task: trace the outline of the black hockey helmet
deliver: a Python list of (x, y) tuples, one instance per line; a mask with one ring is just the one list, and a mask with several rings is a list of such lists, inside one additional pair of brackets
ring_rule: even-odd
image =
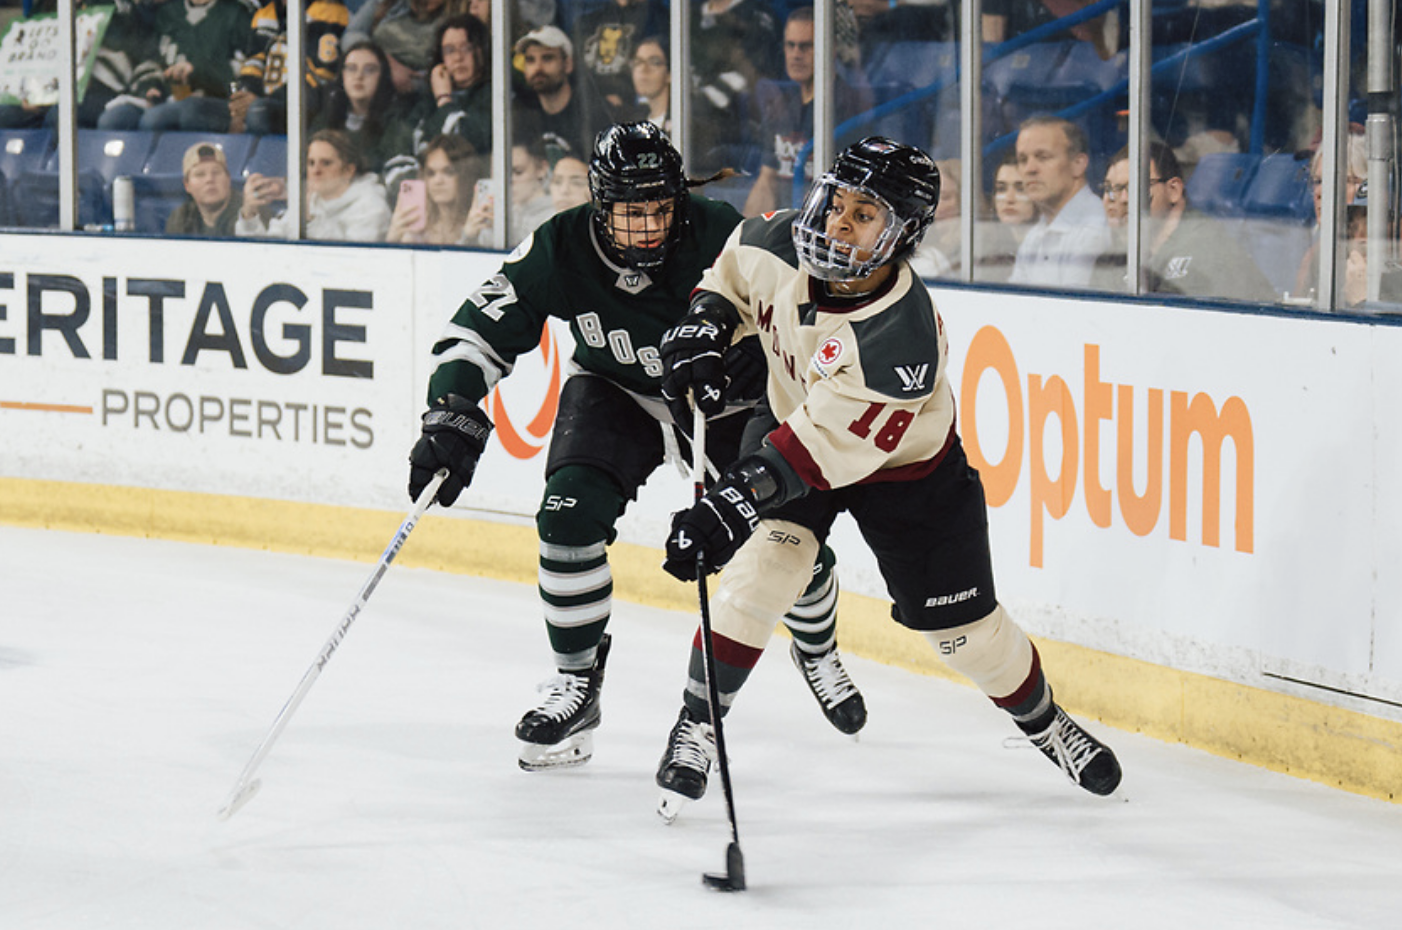
[[(914, 251), (934, 218), (940, 195), (940, 174), (933, 160), (922, 150), (874, 135), (854, 144), (838, 155), (831, 170), (820, 177), (814, 184), (791, 230), (801, 264), (809, 274), (823, 280), (847, 280), (867, 277), (880, 266), (902, 258)], [(887, 225), (869, 256), (859, 260), (853, 249), (826, 236), (826, 219), (836, 188), (860, 190), (880, 201), (887, 212)]]
[[(615, 124), (597, 135), (589, 169), (589, 179), (595, 228), (603, 246), (611, 258), (630, 268), (645, 270), (661, 267), (687, 224), (688, 190), (681, 157), (662, 131), (650, 121)], [(622, 227), (615, 228), (614, 204), (662, 202), (664, 214), (670, 214), (670, 226), (662, 243), (648, 247), (626, 245), (626, 233)]]

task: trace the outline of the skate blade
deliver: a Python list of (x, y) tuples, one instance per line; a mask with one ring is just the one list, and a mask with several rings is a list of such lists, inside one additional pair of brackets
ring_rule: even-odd
[(662, 789), (659, 798), (656, 811), (662, 821), (669, 825), (675, 822), (682, 810), (694, 800), (679, 793), (666, 789)]
[(518, 760), (521, 769), (527, 771), (541, 771), (554, 769), (576, 767), (587, 763), (593, 755), (592, 731), (583, 731), (552, 745), (525, 743), (522, 748)]

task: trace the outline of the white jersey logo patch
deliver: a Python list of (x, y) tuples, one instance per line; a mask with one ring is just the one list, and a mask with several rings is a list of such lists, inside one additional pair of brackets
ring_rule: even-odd
[(902, 382), (902, 390), (907, 392), (925, 391), (925, 380), (928, 374), (929, 366), (928, 362), (917, 365), (905, 366), (895, 366), (894, 370)]
[(835, 337), (831, 337), (824, 342), (814, 354), (811, 361), (811, 366), (817, 374), (826, 379), (832, 376), (832, 369), (841, 358), (844, 353), (844, 346), (841, 340)]
[(651, 278), (645, 273), (632, 270), (624, 270), (618, 277), (615, 284), (617, 288), (629, 294), (636, 295), (651, 285)]

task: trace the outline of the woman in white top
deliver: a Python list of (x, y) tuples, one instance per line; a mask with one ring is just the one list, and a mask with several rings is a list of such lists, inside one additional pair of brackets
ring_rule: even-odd
[[(377, 174), (361, 172), (360, 155), (347, 133), (341, 130), (327, 129), (312, 134), (306, 155), (307, 238), (328, 241), (379, 242), (385, 238), (391, 214), (384, 189)], [(287, 196), (284, 179), (265, 177), (255, 173), (250, 176), (245, 186), (243, 206), (236, 226), (236, 234), (244, 236), (288, 236), (296, 217), (286, 212), (270, 218), (270, 204)]]

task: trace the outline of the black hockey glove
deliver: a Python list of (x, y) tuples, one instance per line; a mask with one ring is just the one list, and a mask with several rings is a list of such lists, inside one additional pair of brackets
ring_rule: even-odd
[(471, 482), (479, 459), (485, 448), (492, 426), (485, 413), (475, 404), (456, 394), (449, 394), (435, 401), (422, 418), (422, 434), (410, 452), (409, 495), (416, 500), (440, 468), (448, 468), (449, 474), (438, 490), (436, 500), (445, 507), (452, 505), (459, 495)]
[(729, 401), (743, 403), (756, 401), (765, 397), (768, 375), (768, 363), (758, 336), (749, 336), (732, 345), (723, 356), (726, 381), (725, 395)]
[(755, 493), (742, 481), (727, 473), (722, 481), (705, 494), (690, 510), (677, 513), (674, 517), (670, 535), (666, 544), (665, 570), (683, 582), (697, 579), (698, 555), (703, 557), (707, 574), (717, 571), (728, 562), (757, 526), (759, 519)]
[(736, 322), (733, 311), (722, 297), (702, 294), (689, 314), (664, 334), (659, 347), (663, 368), (661, 391), (675, 422), (688, 431), (692, 420), (687, 393), (693, 393), (702, 412), (709, 417), (721, 413), (725, 406), (725, 369), (724, 354), (729, 347)]

